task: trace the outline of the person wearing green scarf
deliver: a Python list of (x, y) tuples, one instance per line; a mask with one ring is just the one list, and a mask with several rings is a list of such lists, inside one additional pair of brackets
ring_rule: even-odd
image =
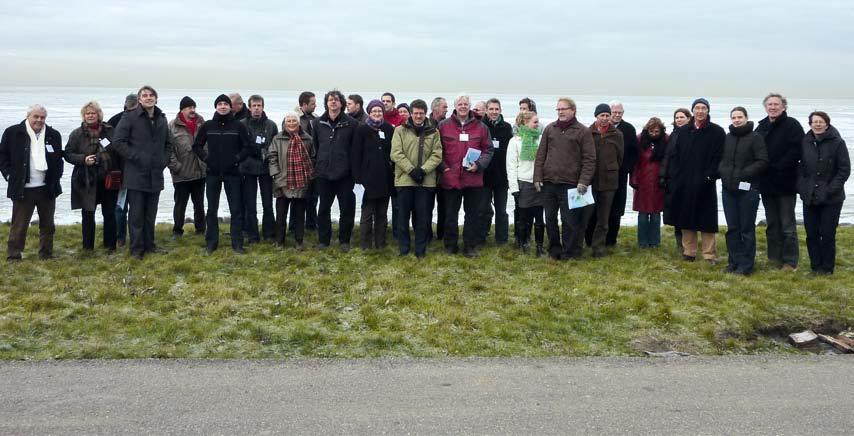
[(544, 254), (543, 244), (544, 240), (544, 219), (542, 194), (536, 190), (533, 183), (534, 163), (539, 145), (542, 132), (539, 126), (537, 114), (533, 112), (520, 112), (516, 118), (516, 133), (508, 144), (506, 166), (509, 184), (509, 189), (520, 212), (518, 239), (517, 243), (523, 252), (528, 252), (532, 225), (534, 229), (536, 245), (536, 255), (540, 256)]

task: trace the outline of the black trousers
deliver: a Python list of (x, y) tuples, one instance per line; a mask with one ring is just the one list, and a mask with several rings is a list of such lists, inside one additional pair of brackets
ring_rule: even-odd
[(284, 196), (276, 198), (276, 242), (284, 245), (286, 237), (286, 231), (289, 225), (287, 217), (290, 209), (290, 225), (291, 231), (297, 244), (302, 244), (304, 239), (305, 225), (305, 209), (307, 200), (304, 198), (288, 198)]
[(518, 220), (518, 228), (517, 232), (520, 243), (524, 245), (529, 243), (532, 227), (535, 235), (535, 241), (538, 246), (544, 244), (544, 233), (545, 227), (543, 214), (544, 210), (542, 206), (536, 206), (528, 208), (518, 208), (519, 219)]
[(363, 198), (361, 207), (360, 228), (360, 245), (362, 249), (378, 248), (376, 249), (384, 248), (386, 244), (386, 232), (388, 225), (388, 212), (390, 197), (381, 197), (383, 198), (369, 199)]
[(476, 247), (480, 239), (481, 226), (479, 219), (479, 215), (482, 205), (483, 188), (448, 189), (443, 191), (445, 202), (444, 244), (447, 250), (458, 250), (459, 227), (458, 223), (460, 207), (463, 206), (464, 212), (463, 239), (464, 247)]
[(224, 185), (230, 216), (230, 228), (231, 244), (233, 249), (243, 248), (242, 200), (241, 177), (237, 175), (222, 176), (209, 174), (206, 177), (206, 186), (208, 205), (206, 217), (206, 232), (205, 237), (207, 248), (213, 250), (218, 249), (219, 239), (219, 227), (218, 212), (221, 193)]
[(415, 256), (423, 257), (426, 253), (428, 242), (428, 233), (431, 226), (432, 214), (428, 212), (435, 196), (434, 188), (418, 187), (402, 187), (397, 189), (397, 196), (400, 209), (398, 216), (398, 232), (399, 253), (404, 255), (409, 253), (411, 241), (409, 228), (410, 216), (414, 218), (415, 242)]
[(347, 177), (340, 180), (316, 179), (316, 184), (319, 196), (319, 203), (317, 215), (318, 238), (321, 245), (329, 245), (332, 233), (331, 212), (332, 203), (337, 199), (340, 212), (339, 219), (339, 243), (349, 245), (354, 224), (355, 212), (355, 203), (354, 182), (352, 178)]
[(184, 232), (185, 214), (189, 200), (192, 199), (194, 216), (193, 223), (197, 233), (204, 233), (206, 227), (205, 220), (204, 198), (205, 186), (205, 179), (201, 178), (196, 180), (173, 183), (174, 192), (173, 227), (173, 233), (181, 236)]
[(305, 217), (305, 228), (312, 231), (317, 229), (317, 211), (319, 200), (319, 196), (317, 191), (316, 180), (312, 180), (309, 196), (306, 200)]
[[(269, 175), (243, 175), (242, 180), (243, 216), (244, 233), (250, 242), (258, 242), (262, 236), (266, 240), (272, 240), (275, 236), (275, 220), (273, 206), (273, 198), (272, 177)], [(262, 227), (261, 232), (259, 235), (257, 212), (257, 200), (259, 189), (262, 203)]]
[[(431, 200), (428, 212), (431, 222), (435, 206), (437, 217), (437, 225), (435, 234), (435, 238), (439, 240), (444, 240), (444, 227), (446, 219), (446, 210), (444, 190), (438, 186), (438, 183), (433, 195), (435, 202)], [(431, 223), (429, 240), (433, 240), (432, 221)]]
[(128, 219), (128, 226), (130, 238), (130, 253), (134, 255), (141, 255), (147, 252), (151, 252), (155, 249), (154, 236), (154, 230), (160, 192), (147, 192), (128, 189), (127, 194), (127, 201), (129, 206)]
[[(552, 258), (565, 257), (577, 257), (581, 255), (585, 229), (593, 205), (582, 208), (569, 209), (567, 190), (576, 187), (570, 184), (557, 184), (546, 182), (542, 186), (546, 227), (549, 240), (549, 253)], [(560, 227), (558, 220), (558, 214), (560, 214)]]
[(20, 259), (24, 248), (28, 229), (33, 213), (37, 208), (39, 219), (39, 257), (44, 258), (51, 258), (53, 251), (53, 243), (55, 231), (54, 217), (55, 213), (55, 197), (51, 196), (45, 186), (33, 188), (24, 188), (24, 194), (23, 198), (12, 201), (12, 219), (8, 238), (7, 253), (8, 259)]
[(621, 219), (625, 212), (628, 190), (627, 186), (629, 174), (621, 170), (619, 174), (619, 179), (618, 188), (614, 196), (608, 220), (608, 227), (605, 239), (605, 246), (611, 246), (616, 245), (621, 223)]
[(806, 232), (806, 242), (812, 271), (830, 273), (834, 272), (836, 252), (836, 242), (835, 238), (841, 212), (842, 202), (828, 205), (813, 206), (803, 205), (804, 224)]
[(508, 188), (483, 187), (483, 202), (479, 219), (482, 225), (481, 234), (481, 242), (484, 243), (491, 227), (493, 217), (495, 217), (495, 240), (497, 244), (503, 244), (508, 241), (509, 227), (509, 216), (507, 213)]
[[(98, 186), (96, 194), (96, 206), (101, 205), (101, 213), (104, 221), (103, 228), (103, 246), (108, 249), (113, 250), (116, 248), (116, 220), (115, 211), (118, 195), (118, 190), (106, 190), (101, 182)], [(95, 222), (95, 210), (89, 211), (81, 210), (82, 226), (82, 236), (83, 248), (91, 250), (94, 249), (96, 223)]]

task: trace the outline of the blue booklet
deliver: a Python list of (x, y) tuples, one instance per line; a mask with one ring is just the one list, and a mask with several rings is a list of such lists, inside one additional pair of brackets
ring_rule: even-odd
[(481, 151), (477, 149), (473, 148), (468, 148), (468, 149), (461, 165), (465, 168), (469, 168), (478, 160), (481, 155)]

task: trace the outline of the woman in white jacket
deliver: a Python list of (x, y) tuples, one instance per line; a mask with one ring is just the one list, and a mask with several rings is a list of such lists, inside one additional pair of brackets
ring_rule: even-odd
[(542, 132), (539, 126), (537, 114), (533, 112), (520, 112), (516, 118), (516, 129), (515, 134), (508, 144), (506, 164), (509, 186), (509, 190), (512, 194), (515, 202), (520, 211), (518, 234), (522, 251), (528, 252), (530, 236), (532, 225), (534, 228), (537, 256), (543, 255), (544, 229), (543, 203), (540, 192), (535, 189), (533, 182), (534, 163)]

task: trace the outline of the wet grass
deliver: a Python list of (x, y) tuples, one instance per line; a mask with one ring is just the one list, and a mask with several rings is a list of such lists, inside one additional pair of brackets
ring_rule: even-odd
[[(722, 273), (723, 264), (683, 263), (667, 230), (663, 246), (654, 250), (637, 249), (633, 227), (622, 230), (620, 244), (608, 258), (561, 262), (521, 255), (510, 247), (487, 246), (476, 260), (447, 255), (435, 241), (425, 261), (398, 257), (392, 246), (380, 252), (278, 249), (266, 244), (250, 246), (247, 256), (233, 255), (224, 234), (220, 250), (206, 257), (201, 236), (189, 235), (178, 241), (169, 240), (169, 226), (158, 226), (157, 241), (169, 254), (155, 254), (138, 262), (123, 252), (109, 256), (100, 249), (90, 258), (80, 254), (80, 226), (58, 227), (53, 261), (36, 260), (37, 229), (31, 229), (24, 262), (0, 265), (0, 359), (141, 358), (156, 357), (217, 358), (356, 357), (403, 356), (637, 356), (643, 351), (675, 350), (697, 354), (796, 352), (763, 334), (829, 325), (854, 326), (853, 228), (839, 229), (837, 273), (831, 277), (810, 277), (804, 246), (801, 270), (791, 274), (769, 269), (759, 251), (757, 273), (747, 278)], [(7, 239), (9, 225), (0, 225), (0, 241)], [(722, 233), (718, 238), (721, 259), (726, 255)], [(764, 247), (763, 227), (758, 232), (760, 250)]]

